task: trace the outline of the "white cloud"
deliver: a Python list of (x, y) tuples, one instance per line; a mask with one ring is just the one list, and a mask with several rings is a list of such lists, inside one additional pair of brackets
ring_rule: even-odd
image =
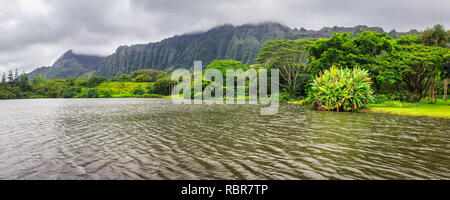
[(72, 49), (78, 53), (105, 55), (113, 53), (118, 46), (139, 43), (145, 43), (157, 41), (176, 34), (204, 30), (220, 24), (230, 23), (238, 25), (248, 23), (267, 21), (276, 21), (292, 27), (312, 29), (319, 29), (325, 26), (353, 26), (363, 24), (371, 26), (380, 26), (388, 31), (394, 28), (398, 31), (407, 31), (411, 29), (423, 29), (438, 23), (450, 26), (450, 11), (450, 0), (430, 0), (426, 1), (414, 0), (381, 0), (377, 1), (351, 0), (252, 0), (245, 1), (237, 0), (102, 0), (2, 0), (0, 7), (0, 72), (15, 68), (28, 71), (40, 66), (51, 65), (65, 50)]
[(45, 2), (38, 0), (20, 0), (18, 1), (21, 9), (21, 11), (26, 12), (43, 14), (44, 15), (48, 15), (48, 13), (50, 9), (49, 4), (48, 6)]

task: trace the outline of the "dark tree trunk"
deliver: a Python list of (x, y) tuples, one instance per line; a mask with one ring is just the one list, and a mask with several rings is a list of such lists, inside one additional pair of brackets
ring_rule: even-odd
[(432, 87), (431, 84), (428, 90), (428, 94), (429, 92), (427, 99), (430, 100), (431, 100), (432, 92)]
[(447, 101), (447, 97), (448, 85), (448, 79), (450, 78), (446, 78), (444, 82), (444, 101)]
[(433, 73), (433, 78), (432, 85), (431, 89), (432, 87), (431, 91), (432, 95), (431, 93), (431, 103), (434, 103), (435, 93), (435, 77)]

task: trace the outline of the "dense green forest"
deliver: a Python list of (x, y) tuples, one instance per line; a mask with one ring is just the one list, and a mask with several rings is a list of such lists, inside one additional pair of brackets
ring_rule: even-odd
[(447, 85), (450, 72), (449, 36), (450, 32), (445, 30), (443, 26), (437, 25), (416, 36), (403, 36), (398, 39), (393, 39), (385, 33), (364, 32), (354, 37), (352, 33), (337, 33), (328, 39), (321, 39), (310, 44), (311, 41), (302, 40), (292, 41), (288, 40), (272, 41), (265, 44), (256, 60), (260, 63), (279, 68), (283, 78), (281, 84), (293, 97), (304, 96), (310, 85), (305, 83), (312, 81), (307, 79), (321, 75), (323, 71), (335, 66), (342, 68), (359, 68), (367, 70), (373, 83), (371, 86), (379, 100), (385, 99), (415, 102), (427, 95), (435, 100), (439, 94), (445, 94), (448, 89)]
[(123, 74), (117, 77), (107, 78), (99, 76), (95, 76), (87, 78), (52, 79), (48, 80), (43, 77), (36, 77), (29, 81), (26, 73), (20, 75), (17, 71), (14, 73), (10, 70), (8, 74), (4, 73), (2, 77), (2, 81), (0, 85), (0, 99), (44, 98), (94, 98), (127, 97), (143, 97), (154, 98), (163, 97), (169, 95), (170, 89), (173, 85), (166, 73), (161, 71), (147, 69), (149, 70), (139, 70), (129, 74)]
[[(274, 40), (265, 42), (255, 60), (256, 64), (250, 65), (234, 60), (214, 60), (204, 69), (218, 69), (222, 71), (229, 69), (280, 69), (281, 101), (288, 101), (306, 99), (305, 103), (313, 105), (320, 110), (336, 110), (353, 111), (370, 103), (394, 100), (408, 102), (417, 102), (424, 98), (428, 98), (433, 103), (442, 95), (446, 101), (448, 80), (450, 75), (450, 54), (449, 45), (450, 31), (446, 31), (442, 25), (437, 25), (424, 31), (419, 35), (405, 35), (395, 40), (386, 33), (370, 31), (363, 32), (355, 36), (353, 33), (335, 33), (328, 39), (314, 39), (309, 38), (293, 40)], [(119, 97), (163, 97), (169, 95), (172, 88), (176, 83), (170, 80), (170, 75), (163, 71), (148, 69), (135, 71), (110, 78), (98, 76), (62, 79), (46, 79), (40, 76), (29, 79), (26, 73), (19, 74), (17, 70), (3, 73), (0, 88), (0, 99), (28, 98), (78, 98)], [(214, 81), (203, 81), (204, 87)]]

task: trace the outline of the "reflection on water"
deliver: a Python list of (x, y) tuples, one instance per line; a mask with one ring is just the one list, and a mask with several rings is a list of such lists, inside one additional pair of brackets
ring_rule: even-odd
[(377, 114), (316, 112), (292, 105), (281, 105), (280, 112), (274, 116), (260, 116), (260, 106), (252, 105), (173, 105), (169, 99), (51, 99), (45, 100), (26, 100), (0, 101), (0, 179), (450, 179), (450, 173), (450, 120)]

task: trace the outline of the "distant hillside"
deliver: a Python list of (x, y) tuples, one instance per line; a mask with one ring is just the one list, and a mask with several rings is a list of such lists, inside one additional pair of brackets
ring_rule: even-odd
[(47, 79), (64, 78), (73, 78), (82, 76), (88, 73), (93, 72), (98, 70), (100, 65), (104, 59), (103, 57), (87, 55), (82, 55), (74, 54), (72, 50), (70, 50), (65, 53), (50, 67), (42, 67), (37, 69), (33, 71), (29, 74), (30, 77), (41, 76), (45, 75)]
[[(141, 69), (156, 69), (169, 71), (178, 68), (190, 68), (194, 60), (202, 60), (205, 65), (216, 59), (232, 59), (241, 61), (248, 64), (252, 64), (264, 42), (271, 40), (288, 39), (313, 38), (327, 38), (336, 32), (352, 32), (358, 34), (364, 31), (369, 31), (384, 32), (384, 30), (378, 27), (357, 26), (348, 28), (344, 27), (326, 27), (318, 31), (302, 29), (293, 29), (278, 23), (262, 23), (260, 24), (249, 24), (240, 26), (226, 25), (216, 27), (205, 32), (181, 35), (172, 37), (155, 43), (133, 45), (119, 47), (114, 54), (104, 58), (96, 56), (81, 55), (77, 55), (69, 51), (59, 58), (51, 68), (47, 67), (39, 68), (29, 74), (32, 76), (45, 75), (49, 78), (61, 78), (78, 77), (96, 71), (95, 74), (109, 77), (132, 72)], [(417, 34), (417, 31), (413, 30), (407, 33), (399, 33), (393, 30), (389, 34), (390, 36), (396, 38), (406, 34)]]

